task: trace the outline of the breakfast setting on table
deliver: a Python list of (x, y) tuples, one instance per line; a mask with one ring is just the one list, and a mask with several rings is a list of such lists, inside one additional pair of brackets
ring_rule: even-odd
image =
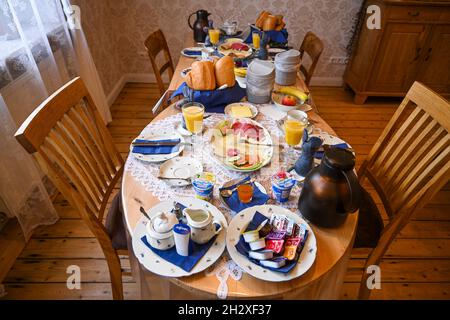
[[(355, 155), (350, 145), (336, 136), (332, 130), (319, 116), (311, 94), (298, 72), (302, 63), (301, 52), (290, 47), (288, 29), (282, 15), (265, 11), (244, 27), (226, 19), (219, 27), (210, 19), (207, 10), (200, 10), (190, 15), (188, 23), (192, 29), (194, 45), (183, 49), (178, 67), (166, 96), (169, 106), (163, 110), (163, 98), (152, 110), (159, 114), (132, 142), (122, 185), (127, 224), (131, 235), (132, 249), (141, 269), (184, 289), (228, 298), (268, 297), (277, 293), (284, 294), (299, 292), (312, 297), (332, 297), (336, 290), (327, 293), (320, 281), (338, 282), (349, 255), (355, 231), (361, 190), (355, 172)], [(309, 284), (313, 293), (305, 293)]]

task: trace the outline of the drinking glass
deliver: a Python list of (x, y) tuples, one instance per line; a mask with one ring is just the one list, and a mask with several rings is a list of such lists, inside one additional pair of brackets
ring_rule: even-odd
[(292, 159), (295, 155), (294, 147), (298, 145), (302, 141), (303, 134), (305, 127), (305, 123), (298, 120), (291, 120), (287, 119), (284, 124), (285, 134), (286, 143), (290, 146), (288, 152), (286, 156), (287, 166), (290, 166), (292, 161), (293, 160), (295, 161), (296, 159)]
[(253, 32), (252, 35), (252, 40), (254, 49), (258, 50), (260, 47), (260, 34), (257, 32)]
[(216, 50), (217, 47), (218, 42), (219, 44), (220, 36), (220, 30), (218, 29), (209, 29), (209, 35), (210, 41), (213, 45)]
[(253, 191), (253, 185), (251, 184), (245, 183), (247, 184), (242, 184), (237, 187), (238, 197), (241, 203), (248, 203), (252, 201), (254, 189)]
[(182, 112), (186, 126), (186, 128), (192, 135), (192, 143), (194, 143), (194, 136), (200, 134), (203, 130), (203, 120), (205, 108), (202, 104), (195, 102), (190, 102), (182, 106)]

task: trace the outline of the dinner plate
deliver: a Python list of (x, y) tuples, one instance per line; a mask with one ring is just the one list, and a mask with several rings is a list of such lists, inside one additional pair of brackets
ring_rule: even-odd
[(220, 45), (219, 44), (218, 52), (224, 56), (225, 56), (229, 55), (233, 53), (235, 56), (232, 58), (237, 59), (243, 59), (249, 57), (253, 52), (252, 47), (251, 49), (250, 45), (246, 44), (248, 46), (249, 50), (247, 51), (240, 51), (231, 49), (226, 49), (222, 46), (227, 45), (230, 43), (225, 43)]
[[(214, 130), (218, 130), (218, 125), (222, 124), (225, 121), (232, 121), (230, 120), (226, 120), (219, 122), (217, 126), (212, 129), (211, 142), (213, 149), (214, 154), (219, 161), (227, 168), (233, 171), (242, 172), (253, 172), (258, 170), (270, 163), (273, 156), (273, 142), (270, 134), (267, 129), (257, 122), (251, 119), (243, 119), (263, 129), (264, 137), (260, 141), (253, 144), (248, 144), (244, 143), (236, 144), (236, 146), (241, 148), (245, 145), (250, 147), (248, 148), (261, 148), (258, 154), (262, 159), (261, 164), (255, 168), (247, 169), (240, 169), (235, 167), (231, 165), (226, 161), (226, 157), (221, 156), (215, 149), (220, 147), (220, 143), (224, 142), (216, 141), (219, 138), (214, 134)], [(257, 143), (262, 144), (262, 146), (258, 146)]]
[(146, 211), (151, 219), (160, 212), (169, 212), (173, 207), (173, 203), (175, 200), (186, 207), (207, 210), (212, 214), (213, 219), (222, 223), (223, 228), (216, 238), (214, 243), (203, 257), (199, 261), (189, 273), (179, 267), (163, 259), (155, 253), (142, 242), (141, 238), (146, 235), (146, 226), (148, 219), (143, 217), (139, 220), (133, 232), (132, 241), (133, 250), (140, 263), (148, 270), (156, 274), (167, 277), (180, 277), (189, 276), (203, 271), (216, 262), (221, 256), (225, 248), (225, 244), (226, 230), (228, 226), (226, 219), (222, 213), (213, 205), (205, 201), (194, 198), (180, 198), (161, 202)]
[[(224, 112), (227, 116), (233, 117), (231, 111), (233, 106), (248, 106), (250, 109), (252, 113), (252, 117), (250, 118), (254, 119), (258, 114), (258, 110), (256, 106), (248, 102), (237, 102), (239, 103), (234, 103), (230, 104), (225, 107)], [(244, 116), (243, 118), (245, 118)]]
[[(242, 211), (233, 218), (228, 227), (226, 241), (227, 249), (233, 261), (237, 264), (247, 273), (256, 278), (267, 281), (276, 282), (288, 281), (299, 277), (306, 273), (312, 266), (316, 258), (317, 250), (317, 243), (314, 233), (312, 229), (305, 220), (295, 213), (285, 208), (272, 205), (264, 205), (248, 208)], [(289, 273), (283, 273), (270, 270), (256, 264), (249, 260), (247, 256), (242, 255), (236, 250), (235, 246), (238, 242), (241, 234), (247, 227), (254, 215), (257, 211), (270, 219), (272, 213), (284, 215), (294, 220), (297, 224), (301, 223), (305, 224), (309, 232), (308, 237), (297, 264)]]
[(184, 180), (192, 177), (203, 172), (203, 167), (201, 162), (193, 158), (189, 157), (176, 157), (165, 162), (160, 166), (159, 175), (160, 177), (169, 178), (171, 179), (163, 179), (169, 186), (179, 187), (191, 185), (189, 181)]
[[(199, 58), (203, 55), (202, 54), (201, 50), (202, 52), (203, 47), (187, 47), (189, 48), (184, 48), (181, 52), (182, 55), (189, 58)], [(198, 56), (197, 54), (193, 55), (189, 55), (184, 52), (186, 51), (197, 51), (199, 52)]]
[[(221, 188), (222, 188), (234, 185), (235, 184), (242, 180), (243, 179), (234, 179), (224, 184)], [(267, 192), (263, 185), (260, 183), (256, 181), (255, 180), (254, 184), (262, 193), (267, 194)], [(223, 205), (225, 206), (234, 212), (237, 212), (230, 207), (228, 205), (225, 201), (223, 197), (222, 197), (219, 192), (219, 198)]]
[(177, 152), (175, 152), (168, 154), (159, 154), (145, 155), (132, 152), (133, 148), (132, 143), (130, 146), (130, 153), (136, 158), (142, 161), (149, 162), (162, 162), (173, 158), (179, 155), (184, 149), (185, 140), (179, 133), (171, 131), (164, 131), (156, 133), (156, 132), (151, 133), (143, 135), (142, 134), (135, 139), (152, 140), (165, 140), (180, 139), (180, 146)]

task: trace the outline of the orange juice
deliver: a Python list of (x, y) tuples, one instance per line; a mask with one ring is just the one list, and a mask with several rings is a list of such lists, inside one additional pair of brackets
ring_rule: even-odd
[(220, 35), (220, 30), (218, 29), (209, 29), (209, 33), (210, 41), (213, 45), (215, 45), (219, 43)]
[(301, 140), (303, 135), (303, 131), (305, 127), (304, 123), (301, 122), (296, 120), (286, 120), (284, 125), (285, 131), (285, 138), (288, 145), (293, 146), (297, 145), (299, 144)]
[(253, 185), (251, 184), (242, 184), (237, 187), (238, 196), (239, 200), (243, 203), (248, 203), (252, 201), (253, 193)]
[(185, 120), (187, 130), (192, 133), (196, 134), (202, 132), (203, 127), (204, 107), (200, 104), (190, 104), (183, 106), (182, 109), (183, 116)]
[(259, 49), (260, 47), (260, 37), (259, 33), (255, 32), (252, 35), (253, 46), (255, 49)]

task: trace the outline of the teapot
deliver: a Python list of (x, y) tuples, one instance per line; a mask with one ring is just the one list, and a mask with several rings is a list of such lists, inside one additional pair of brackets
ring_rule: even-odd
[[(206, 37), (208, 32), (204, 31), (209, 27), (208, 16), (211, 14), (204, 10), (198, 10), (190, 15), (188, 18), (188, 23), (189, 27), (193, 30), (194, 36), (194, 40), (197, 42), (201, 42), (201, 43), (205, 42)], [(191, 23), (191, 17), (196, 14), (196, 19), (193, 25)]]
[(361, 194), (361, 188), (355, 173), (354, 174), (355, 157), (351, 151), (338, 148), (334, 148), (327, 145), (324, 146), (325, 152), (321, 164), (317, 167), (311, 170), (305, 179), (304, 185), (301, 192), (298, 204), (298, 208), (303, 217), (319, 227), (336, 227), (343, 223), (349, 213), (352, 213), (359, 209)]
[(201, 209), (197, 209), (185, 208), (182, 213), (186, 216), (187, 223), (191, 229), (191, 237), (192, 241), (198, 244), (204, 244), (211, 240), (215, 235), (219, 234), (223, 227), (220, 221), (213, 221), (213, 217), (209, 211)]
[(225, 21), (222, 27), (223, 31), (227, 34), (225, 35), (231, 36), (235, 35), (237, 32), (238, 26), (236, 21), (231, 22), (227, 21)]

